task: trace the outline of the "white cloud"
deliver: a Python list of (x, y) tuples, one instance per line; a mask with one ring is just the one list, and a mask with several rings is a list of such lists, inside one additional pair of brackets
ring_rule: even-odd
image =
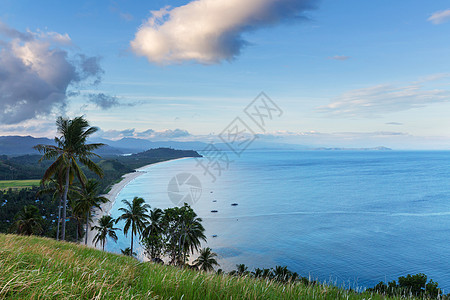
[(98, 58), (90, 57), (80, 54), (74, 60), (70, 59), (67, 51), (60, 46), (71, 46), (70, 37), (66, 34), (62, 35), (54, 32), (42, 32), (34, 33), (30, 31), (24, 33), (9, 27), (5, 23), (0, 22), (0, 45), (0, 103), (0, 124), (15, 124), (41, 116), (49, 115), (55, 109), (63, 109), (66, 104), (69, 85), (78, 84), (86, 79), (94, 77), (97, 82), (103, 72), (98, 63)]
[(450, 102), (450, 91), (445, 88), (427, 88), (418, 82), (414, 82), (403, 86), (387, 85), (381, 85), (360, 89), (350, 91), (345, 93), (333, 100), (330, 104), (318, 107), (318, 112), (325, 113), (329, 116), (346, 117), (377, 117), (383, 114), (388, 113), (408, 110), (413, 108), (422, 107), (435, 103)]
[(437, 25), (440, 24), (450, 21), (450, 9), (446, 9), (448, 10), (439, 11), (432, 14), (428, 19), (428, 21), (432, 22), (432, 23)]
[(205, 64), (217, 63), (223, 60), (231, 60), (240, 54), (242, 48), (248, 44), (242, 34), (264, 26), (274, 25), (286, 19), (304, 18), (303, 13), (307, 10), (312, 9), (316, 1), (311, 0), (197, 0), (185, 5), (171, 9), (167, 7), (151, 12), (151, 17), (140, 27), (131, 43), (131, 48), (136, 54), (147, 57), (150, 62), (166, 64), (192, 60)]
[(350, 59), (350, 56), (336, 55), (335, 56), (329, 57), (329, 59), (343, 61)]
[(126, 137), (131, 137), (143, 139), (162, 140), (177, 140), (181, 138), (191, 137), (191, 135), (187, 130), (177, 129), (173, 130), (169, 129), (157, 131), (152, 129), (148, 129), (144, 131), (139, 131), (134, 128), (122, 130), (121, 131), (117, 130), (110, 130), (104, 131), (100, 130), (96, 135), (107, 139), (117, 140)]

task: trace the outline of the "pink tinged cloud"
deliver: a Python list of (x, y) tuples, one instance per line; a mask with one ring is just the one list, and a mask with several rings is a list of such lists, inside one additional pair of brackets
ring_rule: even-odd
[(144, 56), (152, 63), (164, 64), (179, 63), (185, 61), (194, 61), (204, 64), (211, 64), (218, 63), (224, 60), (232, 60), (240, 54), (242, 49), (249, 43), (242, 37), (244, 33), (263, 27), (277, 24), (287, 19), (304, 19), (305, 11), (312, 9), (317, 1), (310, 0), (198, 0), (182, 6), (171, 9), (167, 7), (151, 12), (151, 17), (140, 27), (131, 43), (131, 48), (137, 55)]
[(446, 9), (448, 10), (439, 11), (432, 14), (428, 19), (428, 21), (432, 22), (432, 23), (437, 25), (440, 24), (450, 21), (450, 9)]

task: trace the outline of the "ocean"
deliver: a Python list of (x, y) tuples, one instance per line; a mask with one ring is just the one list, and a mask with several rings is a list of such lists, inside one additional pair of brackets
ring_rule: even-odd
[[(204, 245), (213, 249), (219, 256), (220, 268), (229, 271), (242, 262), (251, 269), (284, 265), (303, 276), (351, 288), (371, 287), (381, 281), (391, 281), (408, 274), (424, 273), (438, 283), (445, 293), (450, 291), (450, 152), (438, 151), (246, 151), (240, 157), (229, 151), (228, 156), (231, 160), (227, 167), (222, 165), (220, 172), (214, 167), (215, 180), (192, 158), (166, 162), (148, 167), (146, 173), (128, 184), (119, 194), (111, 211), (112, 217), (118, 217), (122, 199), (132, 200), (134, 196), (143, 197), (151, 207), (165, 208), (175, 206), (168, 195), (168, 185), (173, 177), (183, 173), (193, 174), (201, 184), (201, 196), (199, 187), (189, 189), (184, 184), (179, 194), (190, 193), (197, 198), (193, 208), (202, 219), (208, 240)], [(129, 246), (130, 236), (126, 237), (120, 232), (118, 244), (108, 240), (106, 250), (116, 252)], [(208, 159), (204, 158), (200, 161), (205, 165)], [(138, 249), (138, 254), (142, 256), (142, 249)]]

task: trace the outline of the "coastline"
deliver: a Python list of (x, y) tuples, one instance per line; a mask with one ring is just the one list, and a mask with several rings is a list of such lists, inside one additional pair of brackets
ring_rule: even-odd
[(135, 169), (135, 172), (129, 173), (123, 175), (121, 181), (113, 185), (110, 190), (107, 194), (101, 195), (105, 197), (110, 201), (101, 205), (100, 209), (94, 209), (92, 212), (92, 221), (88, 227), (88, 239), (87, 246), (89, 247), (96, 248), (93, 242), (94, 238), (98, 231), (92, 229), (93, 226), (98, 224), (98, 220), (104, 215), (108, 215), (115, 203), (118, 195), (124, 187), (125, 187), (132, 181), (138, 177), (146, 173), (145, 169), (151, 166), (163, 163), (189, 158), (190, 157), (184, 157), (180, 158), (172, 159), (166, 161), (158, 162), (146, 165), (142, 167)]

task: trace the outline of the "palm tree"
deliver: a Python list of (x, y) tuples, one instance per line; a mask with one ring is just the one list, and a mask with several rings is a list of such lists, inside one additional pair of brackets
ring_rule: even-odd
[(99, 191), (100, 183), (92, 179), (89, 179), (81, 190), (77, 192), (77, 198), (74, 203), (74, 207), (73, 208), (74, 214), (82, 215), (84, 214), (86, 219), (85, 228), (85, 245), (87, 245), (88, 235), (88, 227), (92, 208), (99, 208), (101, 211), (101, 204), (106, 203), (110, 200), (105, 197), (99, 195)]
[(60, 236), (61, 213), (62, 207), (64, 188), (64, 171), (63, 169), (52, 177), (54, 178), (47, 180), (50, 182), (46, 185), (41, 181), (42, 185), (44, 186), (37, 194), (37, 196), (44, 194), (53, 193), (53, 200), (58, 200), (58, 216), (57, 223), (56, 240), (59, 240)]
[(206, 237), (204, 234), (205, 229), (201, 223), (202, 219), (198, 217), (191, 207), (186, 204), (182, 207), (181, 222), (181, 227), (180, 244), (182, 251), (182, 259), (183, 265), (186, 260), (186, 257), (189, 252), (193, 253), (199, 249), (201, 242), (200, 240), (206, 241)]
[(233, 270), (228, 274), (232, 275), (241, 276), (245, 276), (249, 274), (248, 267), (243, 264), (237, 264), (236, 266), (236, 270)]
[(164, 232), (167, 239), (166, 247), (166, 251), (171, 258), (170, 263), (184, 265), (187, 256), (189, 252), (193, 253), (199, 249), (202, 240), (206, 240), (204, 233), (205, 230), (201, 223), (202, 219), (197, 217), (197, 215), (189, 205), (185, 204), (184, 206), (180, 207), (169, 208), (164, 210), (164, 215), (162, 219), (162, 225), (164, 228)]
[(153, 234), (157, 234), (161, 233), (162, 230), (161, 225), (162, 227), (161, 220), (162, 222), (163, 211), (159, 208), (154, 208), (154, 209), (150, 211), (150, 214), (148, 219), (149, 223), (149, 224), (145, 229), (142, 234), (144, 236)]
[(273, 276), (275, 280), (283, 282), (293, 281), (297, 279), (298, 278), (298, 274), (289, 270), (288, 270), (286, 266), (276, 266), (274, 270), (273, 268)]
[(43, 230), (42, 225), (43, 220), (41, 214), (40, 216), (39, 210), (36, 206), (32, 205), (27, 205), (20, 210), (15, 217), (16, 220), (12, 228), (17, 234), (30, 235), (36, 234), (37, 235), (41, 234)]
[(131, 251), (130, 247), (128, 247), (124, 249), (121, 249), (121, 253), (124, 255), (134, 257), (137, 255), (136, 253)]
[(148, 221), (149, 221), (149, 225), (145, 228), (142, 234), (142, 242), (145, 248), (147, 254), (152, 261), (158, 260), (162, 250), (163, 246), (163, 239), (162, 235), (163, 231), (162, 224), (161, 225), (163, 214), (163, 210), (156, 208), (152, 210), (151, 209)]
[(110, 216), (109, 215), (105, 215), (100, 218), (98, 222), (100, 226), (94, 226), (90, 229), (93, 230), (97, 230), (97, 233), (93, 241), (96, 247), (98, 242), (101, 242), (102, 246), (102, 250), (104, 251), (104, 249), (107, 237), (109, 237), (115, 241), (116, 243), (118, 239), (118, 238), (115, 231), (121, 229), (117, 228), (114, 228), (113, 225), (115, 224), (115, 220)]
[(125, 208), (121, 208), (118, 210), (124, 213), (115, 221), (117, 222), (121, 220), (125, 220), (124, 231), (125, 237), (127, 234), (131, 226), (131, 245), (130, 250), (133, 254), (133, 243), (134, 235), (142, 233), (148, 223), (149, 215), (147, 215), (148, 210), (150, 207), (150, 205), (146, 204), (144, 199), (140, 197), (134, 197), (132, 203), (126, 200), (122, 200), (126, 207)]
[(208, 272), (214, 270), (214, 266), (219, 266), (215, 258), (216, 256), (217, 258), (217, 254), (211, 251), (211, 250), (208, 246), (207, 248), (201, 249), (199, 257), (195, 260), (194, 261), (194, 266), (198, 267), (200, 270)]
[(83, 186), (86, 181), (86, 177), (77, 162), (78, 161), (89, 168), (92, 171), (101, 177), (104, 174), (101, 168), (91, 160), (92, 156), (99, 156), (92, 152), (92, 151), (104, 145), (100, 143), (91, 144), (87, 144), (87, 138), (98, 130), (98, 128), (90, 126), (87, 120), (82, 117), (77, 117), (73, 119), (66, 119), (60, 116), (56, 122), (58, 132), (61, 137), (55, 137), (56, 146), (52, 145), (44, 145), (40, 144), (33, 147), (44, 154), (40, 160), (55, 160), (52, 164), (46, 171), (41, 181), (45, 182), (50, 179), (53, 175), (65, 169), (65, 183), (63, 195), (62, 237), (62, 240), (65, 240), (65, 234), (67, 211), (67, 196), (71, 180), (71, 174), (75, 174)]

